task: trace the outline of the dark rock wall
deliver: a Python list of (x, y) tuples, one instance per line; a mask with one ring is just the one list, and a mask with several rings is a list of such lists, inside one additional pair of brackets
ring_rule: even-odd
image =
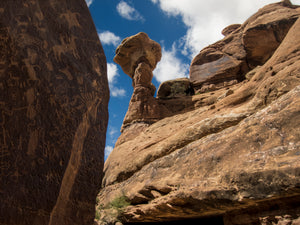
[(90, 14), (84, 0), (10, 0), (0, 2), (0, 141), (0, 224), (10, 225), (29, 224), (37, 225), (50, 224), (54, 225), (75, 224), (92, 224), (94, 216), (94, 209), (95, 199), (101, 184), (106, 129), (108, 117), (107, 109), (109, 94), (106, 73), (106, 59)]

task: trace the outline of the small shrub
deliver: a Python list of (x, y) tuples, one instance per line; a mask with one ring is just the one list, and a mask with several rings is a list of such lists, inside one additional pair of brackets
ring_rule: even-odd
[(118, 210), (126, 207), (130, 205), (130, 201), (129, 200), (126, 196), (122, 195), (124, 196), (117, 197), (113, 200), (111, 202), (110, 201), (109, 208), (113, 208), (118, 209)]
[(100, 213), (97, 209), (95, 213), (95, 218), (96, 220), (100, 220)]

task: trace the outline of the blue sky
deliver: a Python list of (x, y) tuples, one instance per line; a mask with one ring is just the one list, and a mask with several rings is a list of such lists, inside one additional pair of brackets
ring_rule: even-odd
[[(131, 78), (122, 72), (121, 67), (113, 62), (113, 59), (116, 47), (120, 44), (123, 39), (142, 31), (147, 33), (150, 38), (161, 44), (162, 48), (162, 59), (153, 72), (154, 73), (153, 84), (158, 88), (159, 84), (164, 81), (181, 77), (187, 77), (189, 72), (189, 65), (193, 57), (203, 48), (223, 38), (221, 33), (222, 29), (231, 24), (238, 23), (242, 23), (260, 8), (264, 5), (278, 1), (270, 0), (212, 0), (208, 1), (200, 0), (86, 0), (92, 16), (106, 55), (108, 66), (108, 76), (111, 96), (109, 106), (109, 121), (106, 144), (105, 159), (113, 148), (116, 141), (120, 134), (120, 129), (133, 91)], [(292, 0), (294, 4), (300, 4), (300, 0)]]

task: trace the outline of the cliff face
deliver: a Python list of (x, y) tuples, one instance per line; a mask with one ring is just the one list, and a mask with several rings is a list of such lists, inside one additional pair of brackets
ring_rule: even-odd
[(38, 225), (93, 224), (95, 199), (101, 185), (106, 129), (108, 116), (107, 108), (109, 95), (106, 74), (106, 59), (90, 14), (84, 0), (67, 1), (63, 0), (12, 0), (0, 2), (0, 44), (1, 48), (0, 57), (0, 225), (26, 225), (31, 224)]
[[(211, 217), (222, 217), (224, 224), (278, 224), (285, 220), (295, 224), (299, 223), (300, 205), (300, 94), (300, 31), (299, 8), (291, 5), (289, 0), (265, 6), (243, 24), (230, 26), (222, 32), (226, 35), (224, 39), (204, 49), (196, 56), (191, 65), (190, 84), (194, 87), (195, 95), (190, 96), (163, 94), (163, 98), (156, 98), (157, 102), (168, 110), (163, 119), (151, 124), (133, 123), (123, 131), (114, 149), (105, 164), (104, 171), (103, 188), (98, 197), (101, 204), (96, 207), (100, 212), (109, 214), (109, 208), (116, 199), (125, 198), (130, 205), (119, 211), (119, 219), (124, 222), (168, 221), (181, 219)], [(169, 82), (165, 86), (170, 90), (182, 81), (177, 80), (175, 85)], [(107, 218), (103, 214), (102, 223)]]

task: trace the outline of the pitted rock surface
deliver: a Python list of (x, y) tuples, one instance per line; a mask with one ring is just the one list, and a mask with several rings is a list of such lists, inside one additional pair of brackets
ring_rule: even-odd
[(18, 1), (0, 1), (0, 44), (1, 48), (0, 57), (0, 225), (84, 225), (93, 224), (95, 199), (101, 185), (106, 129), (108, 117), (108, 112), (107, 108), (109, 95), (106, 73), (106, 59), (89, 11), (84, 0), (67, 1), (63, 0), (22, 0)]

